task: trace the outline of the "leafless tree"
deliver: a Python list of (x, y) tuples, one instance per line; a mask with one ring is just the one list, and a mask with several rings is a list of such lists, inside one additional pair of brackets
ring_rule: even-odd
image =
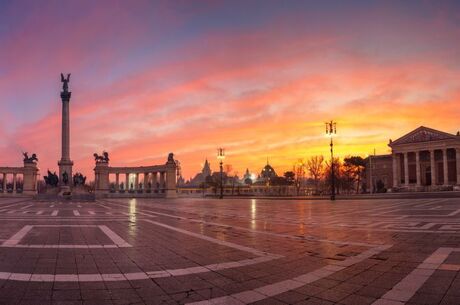
[(315, 192), (318, 193), (319, 183), (320, 179), (323, 174), (324, 164), (324, 157), (321, 155), (317, 155), (309, 158), (306, 163), (306, 167), (308, 171), (308, 172), (313, 179), (315, 183)]
[(293, 167), (293, 171), (295, 174), (295, 178), (294, 183), (296, 190), (297, 196), (301, 195), (300, 194), (300, 190), (304, 181), (305, 177), (305, 172), (306, 164), (304, 160), (303, 159), (299, 159), (294, 165)]

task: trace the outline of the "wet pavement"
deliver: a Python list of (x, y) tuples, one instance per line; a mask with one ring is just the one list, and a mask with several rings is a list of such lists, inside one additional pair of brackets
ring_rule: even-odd
[(2, 198), (0, 202), (0, 304), (350, 304), (460, 304), (460, 198), (339, 200), (335, 202), (317, 201), (253, 199), (176, 199), (115, 199), (84, 202), (73, 201), (61, 202)]

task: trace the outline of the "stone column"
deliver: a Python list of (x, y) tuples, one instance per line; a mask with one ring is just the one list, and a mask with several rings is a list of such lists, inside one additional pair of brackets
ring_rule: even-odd
[(4, 193), (8, 192), (6, 191), (7, 181), (7, 174), (5, 173), (3, 173), (3, 181), (2, 192)]
[(115, 185), (115, 189), (117, 193), (119, 190), (119, 174), (118, 171), (115, 175), (116, 180)]
[(136, 190), (136, 192), (139, 188), (139, 173), (136, 173), (135, 176), (134, 190)]
[(415, 152), (416, 156), (416, 180), (417, 186), (421, 186), (421, 180), (420, 163), (420, 151), (417, 151)]
[(458, 148), (456, 148), (456, 167), (457, 179), (456, 177), (457, 181), (457, 184), (460, 185), (460, 149)]
[(158, 189), (157, 186), (157, 172), (153, 172), (152, 175), (152, 188), (153, 190), (157, 190)]
[(160, 188), (158, 189), (163, 190), (164, 190), (165, 186), (165, 173), (166, 172), (162, 171), (160, 173)]
[(409, 176), (408, 159), (408, 152), (404, 152), (404, 174), (405, 180), (404, 178), (405, 186), (409, 186)]
[(127, 193), (130, 189), (129, 180), (129, 173), (125, 173), (125, 190)]
[(17, 174), (15, 173), (13, 173), (13, 193), (17, 192), (16, 191), (17, 181)]
[(62, 114), (61, 137), (62, 135), (61, 144), (61, 158), (58, 162), (59, 168), (59, 181), (62, 188), (63, 175), (65, 171), (68, 174), (69, 180), (69, 187), (71, 184), (72, 176), (72, 169), (73, 163), (70, 158), (70, 109), (69, 102), (70, 104), (71, 93), (66, 88), (61, 92), (62, 108)]
[(436, 171), (435, 154), (435, 150), (430, 150), (430, 159), (431, 177), (431, 184), (432, 186), (437, 184), (436, 181)]
[(393, 186), (394, 188), (398, 187), (399, 183), (398, 173), (397, 166), (398, 166), (397, 162), (397, 158), (395, 152), (392, 156), (393, 166)]
[(149, 173), (144, 173), (143, 186), (143, 190), (145, 193), (148, 187), (149, 177)]
[(447, 153), (447, 149), (443, 149), (443, 179), (444, 177), (443, 185), (448, 185), (449, 181), (448, 180), (448, 170)]

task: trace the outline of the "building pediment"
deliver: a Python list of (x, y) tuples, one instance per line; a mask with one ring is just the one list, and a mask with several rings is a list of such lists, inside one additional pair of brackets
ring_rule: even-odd
[(426, 127), (422, 126), (394, 141), (390, 142), (389, 146), (392, 147), (397, 145), (417, 143), (434, 141), (451, 140), (460, 140), (460, 137), (455, 135), (433, 129)]

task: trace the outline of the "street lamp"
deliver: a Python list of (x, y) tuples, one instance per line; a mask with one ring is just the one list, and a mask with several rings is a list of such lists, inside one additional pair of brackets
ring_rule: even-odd
[(326, 127), (326, 134), (331, 137), (330, 138), (330, 142), (331, 162), (331, 194), (330, 198), (331, 200), (335, 200), (335, 180), (334, 167), (333, 146), (333, 137), (336, 133), (336, 122), (332, 121), (325, 123)]
[(217, 153), (217, 159), (219, 160), (220, 168), (220, 194), (219, 199), (223, 199), (223, 161), (225, 158), (225, 152), (224, 148), (218, 148)]

